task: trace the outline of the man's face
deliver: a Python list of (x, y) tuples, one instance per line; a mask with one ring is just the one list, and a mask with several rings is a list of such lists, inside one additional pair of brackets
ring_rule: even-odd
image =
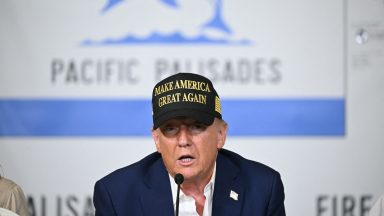
[(227, 126), (225, 122), (216, 118), (211, 126), (207, 126), (189, 118), (179, 118), (177, 119), (172, 119), (168, 121), (155, 130), (152, 131), (152, 135), (156, 145), (157, 150), (161, 155), (168, 172), (173, 176), (178, 173), (184, 174), (185, 182), (196, 182), (209, 180), (211, 176), (216, 158), (218, 149), (222, 148), (224, 145), (227, 130)]

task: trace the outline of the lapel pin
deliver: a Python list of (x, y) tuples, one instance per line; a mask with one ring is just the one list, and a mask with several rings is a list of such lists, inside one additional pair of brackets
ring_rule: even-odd
[(232, 198), (232, 199), (237, 201), (238, 199), (238, 194), (235, 192), (231, 190), (230, 193), (230, 198)]

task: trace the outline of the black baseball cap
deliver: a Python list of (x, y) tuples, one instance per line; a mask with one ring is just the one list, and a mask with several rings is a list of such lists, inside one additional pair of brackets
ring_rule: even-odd
[(203, 76), (191, 73), (177, 73), (162, 80), (154, 86), (152, 94), (152, 105), (153, 125), (153, 129), (157, 129), (161, 125), (170, 119), (184, 117), (191, 118), (210, 126), (213, 122), (215, 117), (221, 119), (222, 119), (220, 99), (210, 80)]

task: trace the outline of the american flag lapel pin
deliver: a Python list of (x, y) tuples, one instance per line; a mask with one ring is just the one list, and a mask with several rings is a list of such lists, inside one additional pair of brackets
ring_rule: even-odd
[(230, 193), (230, 198), (232, 198), (232, 199), (237, 201), (238, 199), (238, 195), (235, 191), (231, 190)]

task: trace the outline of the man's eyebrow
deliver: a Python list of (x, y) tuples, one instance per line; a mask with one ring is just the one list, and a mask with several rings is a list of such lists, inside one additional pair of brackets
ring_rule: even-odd
[(190, 123), (187, 124), (199, 125), (210, 126), (202, 122), (196, 120)]

